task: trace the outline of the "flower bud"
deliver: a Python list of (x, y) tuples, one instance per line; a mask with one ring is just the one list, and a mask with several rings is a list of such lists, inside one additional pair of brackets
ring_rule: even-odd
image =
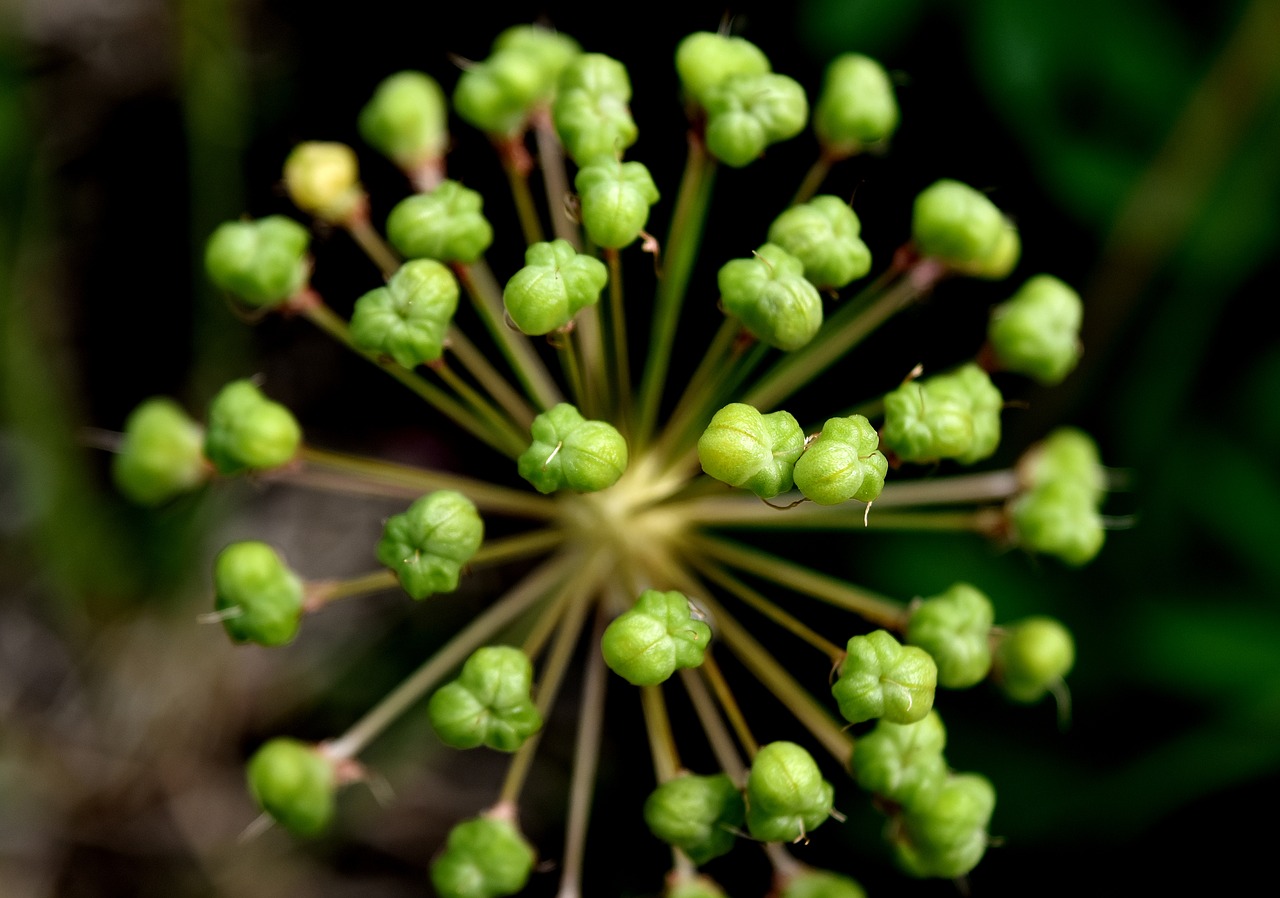
[(601, 651), (609, 668), (632, 684), (638, 686), (656, 685), (666, 680), (678, 669), (694, 668), (700, 666), (711, 637), (710, 627), (703, 621), (695, 619), (690, 601), (684, 594), (676, 591), (665, 592), (649, 589), (641, 594), (633, 607), (610, 623), (602, 636)]
[(454, 107), (465, 121), (494, 137), (512, 138), (521, 132), (534, 108), (551, 100), (556, 83), (564, 69), (580, 51), (580, 45), (567, 35), (540, 26), (524, 25), (509, 28), (498, 36), (487, 59), (471, 65), (462, 72), (453, 96)]
[(1021, 249), (1020, 235), (1016, 225), (1007, 216), (1003, 216), (1002, 224), (996, 241), (985, 255), (966, 263), (956, 263), (952, 265), (954, 270), (967, 276), (989, 280), (1001, 280), (1011, 273), (1020, 259)]
[(682, 39), (676, 50), (675, 65), (686, 96), (704, 108), (711, 90), (732, 76), (764, 74), (771, 70), (770, 61), (759, 48), (743, 38), (711, 32), (696, 32)]
[(760, 341), (786, 351), (798, 349), (806, 344), (815, 336), (823, 321), (822, 301), (816, 289), (804, 276), (803, 263), (780, 247), (767, 242), (749, 259), (734, 259), (722, 266), (718, 274), (718, 284), (725, 311), (739, 320)]
[(1013, 542), (1028, 550), (1055, 556), (1071, 566), (1078, 567), (1092, 560), (1101, 548), (1105, 535), (1095, 493), (1078, 483), (1062, 480), (1052, 480), (1014, 497), (1006, 506)]
[(647, 168), (639, 162), (620, 162), (612, 157), (601, 157), (580, 169), (575, 178), (575, 186), (580, 196), (582, 222), (591, 240), (599, 246), (617, 249), (631, 244), (647, 224), (650, 208), (661, 197)]
[(433, 886), (440, 898), (500, 898), (515, 894), (524, 888), (536, 859), (536, 852), (511, 822), (493, 817), (478, 817), (458, 824), (450, 831), (444, 852), (432, 862), (430, 874)]
[(507, 646), (491, 646), (478, 649), (467, 660), (458, 679), (438, 689), (429, 701), (428, 714), (432, 725), (443, 742), (456, 748), (466, 749), (484, 745), (505, 752), (514, 752), (543, 727), (542, 717), (531, 698), (533, 668), (529, 658), (519, 649)]
[(851, 771), (859, 786), (876, 795), (900, 805), (913, 806), (931, 801), (947, 778), (948, 770), (943, 753), (946, 737), (942, 722), (936, 711), (932, 711), (918, 722), (904, 725), (881, 719), (872, 731), (857, 740), (851, 763)]
[(682, 775), (661, 784), (650, 795), (644, 805), (644, 820), (655, 837), (683, 850), (697, 866), (729, 852), (734, 845), (737, 832), (745, 821), (745, 807), (742, 794), (725, 773), (708, 776)]
[(522, 53), (533, 59), (538, 67), (544, 84), (543, 93), (548, 95), (566, 69), (582, 52), (581, 46), (575, 39), (564, 33), (541, 25), (523, 24), (508, 27), (495, 38), (492, 48), (493, 54)]
[(976, 774), (960, 774), (949, 777), (931, 801), (905, 808), (894, 844), (899, 862), (910, 875), (921, 877), (957, 878), (970, 872), (981, 859), (989, 842), (987, 829), (995, 802), (995, 791), (988, 779)]
[(292, 414), (282, 405), (266, 398), (251, 380), (241, 379), (225, 385), (215, 396), (210, 405), (205, 443), (205, 455), (222, 474), (233, 474), (245, 469), (262, 470), (282, 466), (294, 458), (301, 442), (301, 430)]
[(112, 476), (117, 487), (130, 501), (147, 506), (157, 506), (196, 488), (208, 478), (210, 472), (203, 454), (204, 431), (173, 399), (154, 397), (145, 401), (132, 411), (126, 420), (118, 453), (112, 457)]
[(1063, 282), (1049, 275), (1039, 275), (1028, 280), (1013, 297), (993, 310), (988, 331), (988, 340), (1002, 368), (1032, 377), (1044, 386), (1060, 383), (1074, 368), (1081, 354), (1079, 335), (1082, 316), (1082, 305), (1079, 295)]
[(768, 146), (794, 137), (803, 130), (808, 116), (808, 103), (803, 88), (790, 77), (772, 73), (732, 76), (707, 93), (705, 104), (708, 117), (705, 137), (708, 150), (723, 163), (740, 169), (758, 158)]
[(768, 234), (768, 242), (779, 246), (802, 261), (806, 278), (818, 288), (840, 288), (867, 274), (871, 265), (871, 253), (860, 237), (860, 222), (848, 203), (835, 196), (823, 195), (784, 211), (771, 225)]
[(1005, 220), (1001, 212), (984, 194), (958, 181), (944, 179), (935, 183), (920, 193), (915, 200), (912, 227), (914, 240), (921, 254), (958, 267), (989, 260), (998, 253), (1000, 241), (1004, 238)]
[(813, 869), (807, 869), (787, 880), (777, 898), (866, 898), (865, 890), (852, 878), (832, 871)]
[(883, 718), (893, 723), (908, 724), (921, 720), (932, 709), (937, 676), (936, 664), (926, 651), (914, 646), (902, 646), (886, 630), (878, 630), (866, 635), (852, 637), (847, 643), (847, 656), (840, 666), (839, 677), (832, 687), (832, 693), (838, 703), (841, 714), (852, 724), (875, 718)]
[(616, 159), (637, 140), (638, 131), (629, 108), (632, 91), (626, 68), (621, 62), (602, 54), (588, 53), (576, 57), (561, 74), (552, 111), (555, 128), (569, 156), (581, 166), (601, 157)]
[(301, 620), (304, 589), (301, 579), (289, 568), (272, 547), (263, 542), (245, 541), (231, 544), (220, 552), (214, 563), (215, 607), (229, 636), (237, 643), (251, 642), (266, 646), (285, 645), (294, 639)]
[(213, 283), (249, 306), (264, 308), (275, 306), (296, 295), (306, 286), (310, 271), (308, 252), (310, 236), (306, 228), (285, 216), (273, 215), (258, 220), (225, 222), (216, 229), (207, 242), (204, 259), (206, 272)]
[(1074, 484), (1093, 497), (1096, 503), (1104, 496), (1106, 478), (1096, 443), (1085, 431), (1070, 427), (1060, 427), (1029, 449), (1018, 463), (1018, 477), (1032, 489), (1050, 482), (1062, 481)]
[(483, 540), (484, 525), (473, 503), (459, 492), (440, 490), (418, 498), (406, 512), (388, 518), (376, 550), (377, 560), (396, 573), (402, 586), (411, 597), (420, 600), (437, 593), (448, 593), (457, 590), (461, 569), (478, 550)]
[(444, 93), (436, 81), (422, 72), (402, 71), (388, 77), (378, 85), (372, 97), (359, 114), (358, 127), (364, 140), (388, 157), (402, 170), (413, 171), (424, 163), (444, 156), (449, 140), (447, 120), (448, 108)]
[(938, 669), (938, 684), (944, 687), (955, 689), (968, 688), (984, 679), (991, 667), (990, 634), (994, 614), (990, 599), (968, 583), (956, 583), (940, 595), (926, 599), (915, 609), (909, 622), (906, 635), (909, 642), (926, 650), (933, 657)]
[(944, 458), (954, 458), (964, 464), (970, 464), (990, 456), (998, 446), (1001, 431), (999, 414), (1003, 406), (1003, 397), (985, 372), (977, 364), (969, 363), (952, 372), (906, 383), (885, 396), (885, 418), (881, 433), (883, 444), (906, 462), (932, 462)]
[(563, 239), (529, 245), (525, 255), (526, 265), (509, 280), (503, 292), (503, 301), (510, 318), (523, 333), (530, 335), (543, 335), (566, 326), (580, 309), (596, 303), (608, 279), (608, 271), (604, 264), (594, 257), (577, 252), (569, 242)]
[(388, 239), (401, 254), (408, 258), (431, 258), (445, 263), (454, 262), (472, 263), (478, 259), (492, 243), (494, 232), (482, 213), (483, 197), (453, 180), (444, 180), (431, 192), (408, 197), (394, 207), (387, 220)]
[(584, 419), (573, 404), (562, 403), (538, 415), (531, 424), (532, 444), (517, 460), (519, 474), (543, 494), (567, 488), (579, 492), (595, 492), (612, 486), (626, 470), (629, 456), (626, 441), (616, 428), (606, 422)]
[(249, 790), (259, 806), (279, 824), (294, 834), (305, 836), (317, 835), (327, 827), (333, 816), (337, 780), (333, 763), (313, 746), (290, 738), (274, 738), (257, 750), (248, 763), (246, 771)]
[(879, 437), (877, 431), (863, 415), (827, 419), (819, 437), (809, 445), (794, 466), (795, 484), (806, 497), (820, 505), (833, 505), (852, 500), (871, 503), (881, 494), (889, 464), (879, 449)]
[(747, 488), (761, 498), (769, 499), (792, 488), (793, 468), (806, 447), (804, 433), (794, 417), (784, 410), (763, 415), (751, 405), (732, 403), (717, 411), (698, 441), (697, 450), (703, 471), (714, 478), (735, 487)]
[(459, 290), (455, 276), (442, 263), (429, 259), (414, 259), (403, 264), (391, 277), (386, 285), (366, 293), (356, 301), (350, 325), (351, 339), (357, 347), (368, 352), (388, 355), (404, 368), (413, 368), (420, 364), (437, 360), (442, 355), (445, 338), (457, 307)]
[(1053, 687), (1060, 683), (1073, 666), (1075, 653), (1074, 644), (1071, 634), (1059, 621), (1049, 617), (1037, 616), (1004, 627), (1004, 633), (996, 647), (994, 661), (997, 681), (1004, 692), (1016, 702), (1031, 703), (1039, 700)]
[(348, 220), (366, 196), (358, 178), (358, 161), (355, 153), (348, 145), (332, 142), (309, 141), (298, 144), (287, 157), (284, 167), (284, 185), (291, 199), (298, 208), (328, 222), (340, 224)]
[(793, 842), (802, 839), (825, 821), (832, 811), (834, 791), (830, 783), (824, 780), (816, 763), (807, 751), (795, 743), (780, 741), (762, 746), (753, 760), (746, 787), (747, 823), (752, 836), (764, 842)]
[(867, 146), (887, 140), (895, 131), (899, 121), (899, 109), (888, 74), (876, 60), (860, 54), (846, 53), (834, 59), (827, 68), (822, 90), (814, 111), (814, 129), (825, 153), (838, 158), (854, 155)]

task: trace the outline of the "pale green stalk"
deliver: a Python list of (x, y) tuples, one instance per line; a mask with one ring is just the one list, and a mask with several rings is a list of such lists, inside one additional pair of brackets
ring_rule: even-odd
[(484, 356), (457, 327), (453, 325), (448, 332), (447, 348), (471, 374), (517, 425), (527, 431), (534, 417), (534, 412), (527, 402), (507, 382)]

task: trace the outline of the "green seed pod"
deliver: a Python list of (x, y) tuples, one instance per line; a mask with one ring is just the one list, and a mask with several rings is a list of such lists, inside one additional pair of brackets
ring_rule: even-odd
[(761, 498), (769, 499), (792, 488), (793, 470), (805, 447), (805, 436), (796, 419), (784, 410), (764, 415), (752, 406), (733, 402), (716, 412), (696, 445), (703, 472), (729, 485), (748, 489)]
[(960, 182), (944, 179), (935, 183), (920, 193), (915, 200), (912, 227), (914, 240), (921, 254), (938, 259), (953, 266), (960, 267), (989, 260), (998, 252), (998, 245), (1004, 236), (1005, 222), (1003, 214), (984, 194)]
[(804, 204), (792, 207), (781, 214), (770, 226), (768, 240), (800, 259), (804, 266), (804, 276), (818, 288), (840, 288), (867, 274), (871, 265), (871, 253), (860, 237), (860, 222), (848, 203), (835, 196), (821, 195)]
[(310, 236), (306, 228), (289, 218), (274, 214), (258, 220), (225, 222), (215, 230), (206, 245), (204, 261), (207, 275), (214, 284), (250, 306), (264, 308), (275, 306), (296, 295), (306, 286), (310, 271), (308, 252)]
[(899, 124), (899, 109), (889, 76), (881, 64), (872, 58), (854, 53), (846, 53), (834, 59), (827, 68), (821, 93), (815, 107), (814, 130), (826, 154), (840, 159), (861, 152), (865, 147), (885, 141), (893, 134)]
[(937, 667), (927, 652), (915, 646), (902, 646), (886, 630), (878, 630), (869, 634), (851, 638), (847, 645), (847, 655), (840, 667), (838, 680), (832, 685), (832, 692), (845, 719), (852, 724), (875, 718), (883, 718), (893, 723), (908, 724), (921, 720), (932, 709), (937, 676)]
[(388, 519), (376, 548), (377, 560), (396, 573), (402, 586), (411, 597), (420, 600), (437, 593), (449, 593), (456, 590), (462, 566), (470, 560), (483, 542), (484, 525), (473, 503), (459, 492), (440, 490), (419, 498), (404, 512)]
[(1092, 560), (1100, 550), (1105, 539), (1105, 533), (1097, 506), (1095, 493), (1073, 481), (1053, 480), (1020, 494), (1008, 503), (1006, 512), (1012, 529), (1012, 542), (1028, 550), (1055, 556), (1071, 566), (1078, 567)]
[(949, 774), (943, 752), (946, 736), (942, 722), (936, 711), (931, 712), (916, 723), (903, 725), (884, 720), (878, 721), (874, 729), (857, 741), (851, 762), (851, 772), (860, 787), (897, 804), (908, 806), (931, 802)]
[(707, 776), (685, 774), (662, 783), (650, 795), (644, 805), (644, 820), (655, 837), (683, 850), (696, 865), (701, 865), (730, 851), (745, 820), (745, 804), (741, 793), (725, 773)]
[(536, 56), (518, 51), (495, 53), (485, 60), (471, 64), (462, 72), (452, 97), (454, 108), (462, 119), (492, 137), (503, 139), (514, 138), (522, 132), (533, 109), (549, 89)]
[(596, 303), (608, 279), (608, 271), (604, 264), (594, 257), (577, 252), (567, 240), (557, 240), (531, 244), (525, 252), (526, 265), (509, 280), (503, 292), (503, 300), (509, 317), (521, 331), (529, 335), (543, 335), (566, 326), (581, 309)]
[(282, 405), (266, 398), (251, 380), (243, 379), (226, 384), (215, 396), (210, 404), (205, 442), (205, 455), (222, 474), (232, 474), (246, 469), (261, 470), (282, 466), (294, 458), (301, 442), (301, 430), (292, 414)]
[(650, 207), (658, 201), (660, 195), (647, 168), (639, 162), (620, 162), (612, 157), (601, 157), (580, 169), (575, 178), (575, 187), (580, 196), (582, 222), (591, 240), (599, 246), (616, 249), (632, 244), (647, 223)]
[(570, 157), (581, 166), (600, 157), (616, 159), (637, 140), (638, 131), (629, 108), (632, 91), (627, 70), (621, 62), (603, 54), (590, 53), (577, 56), (566, 68), (560, 78), (552, 110), (555, 128)]
[(807, 869), (788, 880), (779, 893), (777, 898), (866, 898), (866, 891), (852, 878), (832, 871), (813, 869)]
[(426, 74), (416, 71), (402, 71), (388, 77), (378, 85), (372, 97), (359, 114), (358, 125), (360, 133), (365, 141), (388, 157), (402, 170), (413, 171), (426, 162), (444, 157), (449, 140), (447, 120), (448, 108), (445, 96), (438, 83)]
[(459, 290), (455, 277), (445, 265), (430, 259), (414, 259), (403, 264), (391, 277), (385, 287), (377, 288), (365, 294), (356, 301), (350, 325), (350, 336), (357, 347), (368, 352), (388, 355), (405, 368), (413, 368), (420, 364), (437, 360), (442, 355), (445, 337), (457, 307)]
[(988, 330), (988, 340), (1002, 367), (1031, 377), (1045, 385), (1059, 384), (1074, 368), (1081, 354), (1079, 334), (1082, 316), (1082, 305), (1079, 295), (1063, 282), (1049, 275), (1039, 275), (1028, 280), (1011, 299), (993, 309)]
[(226, 614), (222, 622), (229, 636), (237, 643), (251, 642), (266, 646), (277, 646), (289, 643), (295, 638), (301, 620), (304, 589), (301, 579), (289, 568), (272, 547), (263, 542), (246, 541), (230, 544), (219, 553), (214, 564), (215, 609)]
[(432, 258), (446, 263), (455, 262), (471, 263), (477, 260), (493, 242), (493, 230), (482, 213), (483, 199), (480, 194), (452, 180), (443, 180), (432, 192), (408, 197), (393, 208), (387, 220), (387, 236), (400, 254), (408, 258)]
[(1031, 703), (1040, 700), (1051, 688), (1060, 683), (1073, 666), (1075, 653), (1074, 642), (1070, 632), (1056, 619), (1038, 615), (1004, 627), (1004, 633), (996, 647), (994, 663), (996, 679), (1001, 689), (1016, 702)]
[(989, 280), (1001, 280), (1011, 273), (1020, 259), (1021, 247), (1020, 234), (1015, 224), (1008, 217), (1004, 215), (998, 238), (987, 254), (968, 263), (960, 264), (953, 264), (953, 268), (960, 273), (968, 276)]
[(507, 646), (491, 646), (477, 649), (465, 663), (458, 679), (438, 689), (429, 701), (428, 714), (432, 725), (443, 742), (456, 748), (467, 749), (483, 745), (505, 752), (514, 752), (542, 728), (543, 720), (531, 697), (533, 668), (529, 658), (519, 649)]
[(433, 886), (440, 898), (501, 898), (515, 894), (524, 888), (536, 860), (536, 851), (524, 838), (513, 823), (492, 817), (479, 817), (458, 824), (450, 831), (444, 852), (432, 862), (430, 874)]
[(802, 839), (825, 821), (832, 811), (834, 791), (830, 783), (824, 780), (816, 763), (807, 751), (795, 743), (780, 741), (762, 746), (753, 761), (746, 786), (747, 824), (752, 836), (764, 842), (793, 842)]
[(700, 106), (707, 106), (707, 96), (711, 90), (732, 76), (765, 74), (771, 70), (770, 61), (760, 49), (743, 38), (710, 32), (697, 32), (684, 37), (676, 49), (675, 65), (686, 96)]
[(606, 422), (586, 420), (572, 404), (562, 403), (538, 415), (531, 424), (532, 444), (517, 460), (519, 475), (544, 494), (566, 489), (582, 492), (594, 492), (613, 486), (625, 471), (628, 463), (628, 451), (626, 441), (616, 428)]
[(933, 462), (943, 458), (954, 458), (964, 464), (970, 464), (990, 456), (998, 446), (1001, 431), (999, 414), (1003, 406), (1003, 397), (985, 372), (976, 364), (968, 363), (955, 371), (904, 384), (884, 397), (885, 419), (881, 432), (882, 442), (903, 460), (913, 462)]
[(690, 601), (682, 592), (648, 589), (640, 595), (633, 607), (610, 623), (602, 636), (601, 651), (609, 668), (632, 684), (638, 686), (655, 685), (665, 681), (678, 669), (694, 668), (700, 666), (711, 637), (710, 627), (704, 622), (695, 618)]
[(291, 199), (298, 208), (323, 220), (337, 224), (347, 221), (366, 196), (359, 181), (357, 156), (351, 147), (341, 143), (309, 141), (298, 144), (286, 158), (283, 174), (285, 188)]
[(705, 106), (708, 116), (705, 138), (707, 147), (716, 158), (732, 167), (741, 168), (758, 158), (768, 146), (795, 137), (804, 129), (808, 116), (808, 102), (802, 86), (789, 77), (773, 73), (734, 75), (714, 88), (706, 95)]
[(740, 320), (757, 339), (776, 348), (788, 351), (802, 347), (815, 336), (823, 321), (822, 302), (817, 290), (804, 276), (804, 263), (780, 247), (767, 242), (758, 249), (752, 258), (731, 260), (719, 269), (718, 284), (725, 312)]
[(313, 746), (290, 738), (274, 738), (262, 745), (249, 760), (246, 771), (249, 790), (259, 806), (279, 824), (296, 835), (306, 836), (318, 835), (327, 827), (333, 816), (337, 779), (333, 763)]
[(666, 898), (726, 898), (724, 891), (712, 880), (705, 876), (700, 875), (695, 877), (681, 878), (674, 883), (670, 883), (665, 894)]
[(945, 384), (953, 384), (968, 398), (973, 425), (973, 440), (967, 451), (956, 456), (956, 460), (962, 464), (972, 464), (990, 457), (998, 447), (1001, 436), (1000, 414), (1004, 406), (1004, 396), (991, 380), (989, 374), (978, 365), (972, 362), (962, 366), (952, 373), (936, 379)]
[(1059, 481), (1075, 484), (1090, 495), (1096, 503), (1105, 495), (1106, 478), (1096, 443), (1085, 431), (1070, 427), (1062, 427), (1053, 431), (1044, 439), (1030, 448), (1018, 463), (1019, 479), (1031, 489), (1050, 482)]
[(492, 48), (493, 54), (523, 53), (535, 60), (540, 72), (544, 85), (542, 93), (549, 96), (551, 91), (566, 69), (582, 52), (581, 45), (569, 35), (541, 25), (525, 24), (508, 27), (495, 38)]
[(930, 802), (905, 808), (894, 844), (895, 852), (901, 865), (911, 876), (956, 879), (969, 873), (981, 859), (989, 842), (987, 829), (995, 802), (994, 788), (986, 778), (976, 774), (959, 774), (948, 778)]
[(158, 506), (184, 493), (192, 491), (208, 479), (210, 471), (203, 454), (204, 431), (175, 401), (163, 397), (153, 397), (145, 401), (132, 411), (125, 422), (119, 450), (112, 458), (112, 477), (119, 491), (136, 504)]
[(807, 498), (821, 505), (833, 505), (852, 500), (871, 503), (881, 494), (889, 464), (879, 449), (879, 434), (863, 415), (827, 419), (819, 438), (812, 442), (795, 464), (794, 472), (795, 484)]
[(909, 642), (926, 650), (934, 659), (937, 666), (939, 686), (954, 689), (964, 689), (976, 684), (986, 677), (991, 665), (990, 634), (994, 614), (990, 599), (972, 585), (963, 582), (954, 584), (944, 592), (921, 602), (912, 615), (906, 633)]

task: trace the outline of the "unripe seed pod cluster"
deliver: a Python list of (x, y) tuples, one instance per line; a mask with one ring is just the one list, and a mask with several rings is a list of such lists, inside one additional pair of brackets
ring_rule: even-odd
[(531, 426), (532, 442), (516, 461), (520, 475), (542, 493), (550, 493), (563, 489), (579, 492), (594, 492), (608, 488), (620, 479), (628, 464), (628, 451), (626, 441), (616, 428), (606, 422), (585, 419), (574, 405), (561, 403), (535, 418)]
[(386, 285), (370, 291), (356, 301), (350, 325), (352, 339), (356, 346), (368, 352), (388, 355), (403, 367), (413, 368), (420, 364), (435, 361), (441, 357), (447, 332), (457, 307), (459, 291), (456, 279), (445, 265), (430, 259), (414, 259), (403, 264), (391, 277)]
[(301, 428), (287, 407), (266, 398), (251, 380), (243, 379), (227, 384), (215, 396), (210, 404), (204, 449), (206, 457), (214, 464), (220, 473), (231, 474), (246, 470), (265, 470), (281, 466), (293, 459), (301, 444)]
[(428, 713), (433, 727), (442, 740), (453, 747), (465, 749), (485, 745), (501, 751), (513, 752), (542, 727), (542, 718), (531, 698), (533, 669), (529, 658), (519, 649), (508, 646), (488, 646), (476, 650), (467, 660), (458, 679), (436, 691), (429, 702)]
[(473, 503), (460, 493), (450, 490), (439, 490), (419, 498), (404, 512), (388, 519), (376, 548), (377, 561), (395, 572), (401, 585), (410, 596), (420, 600), (437, 593), (450, 593), (457, 589), (462, 567), (478, 550), (483, 540), (484, 525)]
[(444, 180), (430, 192), (413, 195), (403, 200), (392, 209), (386, 224), (387, 236), (394, 247), (406, 258), (428, 258), (447, 263), (451, 262), (472, 263), (478, 260), (493, 242), (493, 229), (482, 213), (483, 199), (480, 194), (453, 180)]
[(967, 465), (989, 457), (998, 446), (1000, 437), (1000, 413), (1004, 402), (1003, 397), (986, 372), (974, 363), (969, 363), (954, 371), (908, 382), (886, 395), (884, 401), (884, 423), (881, 434), (884, 445), (903, 461), (928, 463), (949, 457)]
[(678, 591), (662, 591), (649, 589), (643, 592), (632, 607), (609, 624), (602, 637), (601, 648), (606, 664), (616, 673), (635, 686), (657, 685), (670, 677), (677, 670), (700, 666), (711, 638), (711, 628), (703, 621), (695, 618), (689, 598)]
[(1078, 430), (1068, 429), (1053, 433), (1039, 445), (1029, 450), (1020, 470), (1028, 488), (1008, 501), (1006, 508), (1013, 542), (1029, 550), (1052, 555), (1072, 566), (1080, 566), (1091, 560), (1101, 548), (1105, 535), (1100, 512), (1105, 476), (1091, 439)]

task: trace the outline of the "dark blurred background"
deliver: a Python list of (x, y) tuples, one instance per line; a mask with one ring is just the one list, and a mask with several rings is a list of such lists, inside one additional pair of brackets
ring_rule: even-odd
[[(857, 535), (818, 548), (826, 568), (894, 596), (928, 595), (961, 578), (983, 585), (1005, 621), (1038, 611), (1062, 618), (1078, 639), (1071, 726), (1060, 730), (1053, 705), (1011, 706), (986, 687), (944, 698), (952, 766), (987, 773), (999, 791), (992, 831), (1003, 839), (969, 878), (973, 895), (1151, 891), (1269, 870), (1270, 809), (1280, 798), (1280, 347), (1264, 313), (1280, 272), (1280, 3), (1075, 0), (806, 0), (793, 4), (684, 4), (676, 15), (635, 4), (544, 3), (516, 16), (463, 4), (365, 2), (336, 6), (265, 0), (34, 0), (0, 11), (0, 596), (0, 893), (6, 896), (419, 895), (426, 867), (448, 824), (491, 801), (502, 763), (443, 752), (420, 720), (408, 720), (368, 753), (398, 797), (383, 809), (363, 789), (344, 796), (335, 833), (310, 845), (273, 833), (243, 845), (236, 838), (255, 813), (242, 787), (241, 763), (263, 738), (282, 732), (316, 740), (340, 731), (462, 622), (497, 584), (486, 574), (448, 607), (410, 608), (392, 594), (346, 605), (309, 621), (296, 645), (274, 653), (230, 646), (217, 629), (192, 623), (208, 604), (208, 560), (232, 538), (268, 539), (311, 577), (367, 570), (379, 520), (398, 506), (237, 482), (153, 514), (126, 507), (110, 490), (105, 454), (86, 447), (85, 428), (116, 430), (139, 400), (163, 392), (198, 410), (226, 379), (260, 373), (318, 444), (466, 467), (469, 452), (414, 403), (300, 321), (237, 322), (198, 268), (203, 241), (217, 223), (243, 214), (295, 213), (277, 185), (282, 157), (302, 138), (358, 142), (354, 116), (382, 76), (419, 67), (453, 88), (451, 56), (483, 58), (497, 29), (538, 18), (629, 64), (641, 137), (629, 156), (648, 163), (665, 193), (654, 220), (667, 216), (684, 157), (683, 122), (671, 56), (684, 33), (716, 29), (724, 16), (815, 96), (826, 61), (848, 49), (876, 54), (898, 78), (904, 120), (889, 154), (840, 166), (823, 189), (854, 198), (869, 243), (882, 263), (909, 232), (910, 197), (940, 176), (986, 188), (1022, 229), (1025, 256), (1013, 280), (1046, 270), (1080, 287), (1087, 306), (1081, 369), (1055, 391), (1022, 390), (1000, 463), (1060, 422), (1087, 427), (1128, 482), (1106, 505), (1117, 526), (1098, 560), (1081, 570), (998, 550), (972, 537)], [(918, 361), (945, 366), (974, 351), (985, 309), (1010, 294), (1009, 284), (951, 284), (885, 330), (812, 400), (813, 412), (876, 395)], [(588, 894), (656, 895), (665, 856), (634, 815), (650, 776), (627, 698), (618, 699), (591, 844), (593, 857), (622, 842), (634, 864), (589, 863)], [(694, 298), (723, 261), (754, 247), (814, 157), (807, 133), (746, 170), (720, 173)], [(849, 824), (829, 824), (799, 856), (854, 872), (874, 894), (955, 895), (951, 882), (912, 883), (897, 875), (878, 836), (880, 820), (848, 785), (836, 789)], [(554, 857), (572, 732), (572, 693), (557, 717), (523, 816), (547, 856)], [(317, 237), (318, 284), (341, 310), (378, 281), (344, 233)], [(500, 236), (516, 229), (491, 148), (459, 124), (449, 167), (483, 190)], [(764, 894), (766, 867), (745, 850), (709, 868), (739, 896)], [(360, 147), (377, 223), (406, 190), (391, 165)], [(517, 264), (517, 247), (500, 239), (489, 259), (499, 273)]]

